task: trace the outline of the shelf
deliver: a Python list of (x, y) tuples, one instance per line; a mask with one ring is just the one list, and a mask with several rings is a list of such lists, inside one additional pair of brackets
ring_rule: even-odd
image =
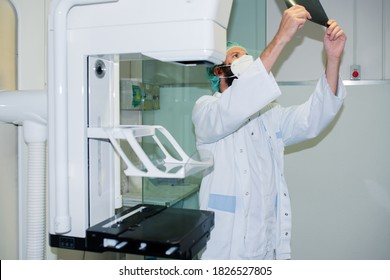
[[(116, 151), (125, 163), (127, 168), (124, 170), (125, 176), (134, 176), (160, 178), (184, 178), (207, 169), (213, 165), (213, 161), (212, 157), (203, 155), (198, 155), (203, 160), (197, 160), (188, 156), (179, 145), (170, 133), (163, 126), (134, 125), (136, 126), (120, 126), (113, 128), (88, 128), (88, 137), (94, 139), (108, 139), (111, 143)], [(151, 137), (165, 157), (152, 160), (153, 156), (147, 155), (141, 146), (139, 140), (143, 137)], [(130, 157), (126, 155), (118, 140), (126, 140), (138, 158), (140, 163), (136, 164), (130, 160)], [(172, 156), (161, 142), (161, 137), (168, 141), (177, 156)], [(159, 137), (157, 134), (159, 131)]]

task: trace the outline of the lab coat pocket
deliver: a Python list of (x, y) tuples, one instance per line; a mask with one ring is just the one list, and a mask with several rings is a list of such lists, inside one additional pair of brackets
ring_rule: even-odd
[(235, 218), (235, 214), (228, 211), (226, 211), (209, 208), (208, 210), (212, 210), (215, 214), (215, 225), (211, 232), (210, 239), (207, 244), (206, 249), (201, 258), (205, 260), (208, 259), (212, 260), (223, 259), (230, 259), (231, 257), (232, 245), (238, 242), (233, 239), (233, 235)]
[(284, 153), (285, 146), (282, 138), (282, 132), (280, 131), (276, 131), (278, 132), (275, 132), (276, 141), (277, 151), (280, 153)]

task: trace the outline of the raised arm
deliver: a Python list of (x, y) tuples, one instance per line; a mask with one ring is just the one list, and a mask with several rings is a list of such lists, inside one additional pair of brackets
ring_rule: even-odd
[(338, 84), (339, 76), (339, 72), (342, 54), (345, 47), (346, 41), (346, 36), (344, 32), (335, 20), (329, 20), (328, 23), (329, 27), (327, 29), (325, 33), (324, 40), (324, 45), (326, 56), (326, 75), (327, 81), (332, 91), (335, 96), (337, 93)]
[(295, 5), (285, 11), (281, 20), (278, 31), (272, 40), (260, 56), (261, 61), (263, 62), (264, 66), (269, 73), (277, 60), (280, 54), (288, 42), (290, 42), (293, 37), (300, 28), (302, 28), (308, 19), (311, 19), (311, 16), (304, 7), (299, 5)]

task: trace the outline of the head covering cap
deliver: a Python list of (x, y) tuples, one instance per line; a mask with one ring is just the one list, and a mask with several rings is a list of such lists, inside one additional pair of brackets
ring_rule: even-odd
[(231, 41), (228, 41), (227, 44), (226, 50), (227, 52), (231, 49), (235, 47), (239, 47), (246, 51), (247, 52), (246, 48), (239, 44), (239, 43)]

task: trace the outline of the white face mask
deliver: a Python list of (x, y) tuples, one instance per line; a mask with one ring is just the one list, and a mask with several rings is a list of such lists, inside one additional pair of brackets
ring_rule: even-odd
[(237, 77), (241, 77), (239, 76), (248, 69), (248, 68), (253, 62), (254, 61), (253, 56), (249, 55), (244, 55), (242, 56), (231, 63), (231, 70), (233, 74)]

